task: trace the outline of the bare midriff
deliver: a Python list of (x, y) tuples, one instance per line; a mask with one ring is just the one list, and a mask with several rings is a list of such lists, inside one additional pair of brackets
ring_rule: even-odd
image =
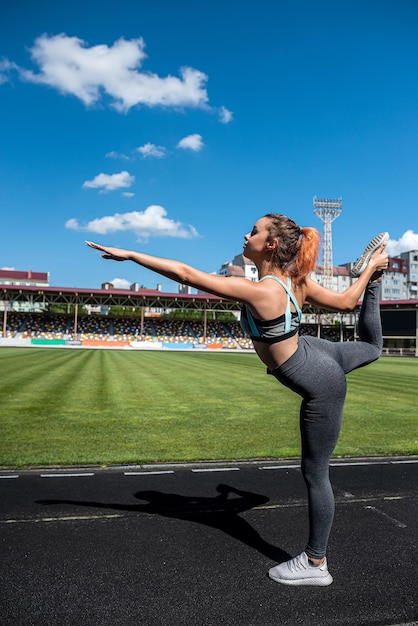
[(288, 339), (272, 344), (264, 343), (253, 340), (254, 348), (258, 356), (271, 372), (272, 371), (284, 363), (296, 352), (298, 345), (298, 333)]

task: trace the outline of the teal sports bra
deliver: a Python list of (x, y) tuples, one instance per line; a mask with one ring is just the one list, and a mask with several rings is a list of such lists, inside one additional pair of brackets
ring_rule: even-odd
[[(249, 335), (252, 340), (267, 343), (274, 343), (282, 341), (295, 335), (299, 329), (302, 313), (297, 301), (291, 290), (291, 280), (289, 276), (286, 284), (276, 276), (268, 275), (259, 280), (260, 282), (268, 278), (275, 280), (280, 283), (287, 293), (286, 309), (284, 314), (272, 320), (264, 321), (253, 317), (247, 306), (243, 306), (241, 314), (241, 326), (244, 332)], [(290, 300), (297, 311), (293, 312), (290, 309)]]

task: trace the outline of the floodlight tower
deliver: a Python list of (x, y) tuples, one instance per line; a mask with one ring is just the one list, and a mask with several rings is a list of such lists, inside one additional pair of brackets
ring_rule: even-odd
[(342, 198), (332, 199), (320, 199), (314, 196), (313, 201), (314, 213), (324, 222), (322, 253), (323, 253), (322, 266), (322, 285), (328, 288), (332, 288), (333, 276), (332, 237), (332, 230), (331, 225), (334, 220), (338, 218), (342, 211)]

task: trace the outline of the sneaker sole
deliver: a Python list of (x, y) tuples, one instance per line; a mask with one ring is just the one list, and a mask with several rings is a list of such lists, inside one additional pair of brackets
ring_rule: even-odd
[(333, 578), (329, 572), (326, 576), (322, 577), (309, 578), (295, 579), (288, 579), (275, 577), (270, 574), (269, 573), (269, 577), (276, 582), (287, 585), (292, 586), (328, 586), (333, 583)]
[(380, 247), (388, 242), (389, 238), (389, 232), (383, 232), (370, 241), (363, 252), (354, 264), (352, 269), (350, 271), (351, 276), (355, 278), (360, 276), (366, 268), (372, 254)]

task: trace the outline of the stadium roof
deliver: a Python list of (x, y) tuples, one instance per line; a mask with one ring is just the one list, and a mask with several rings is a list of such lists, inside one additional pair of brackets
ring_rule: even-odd
[(179, 294), (165, 293), (155, 290), (141, 289), (137, 291), (114, 289), (95, 289), (59, 287), (48, 287), (13, 285), (0, 285), (0, 300), (12, 302), (24, 302), (48, 304), (68, 304), (86, 306), (109, 306), (142, 307), (169, 309), (186, 309), (236, 311), (241, 307), (240, 303), (224, 299), (208, 294)]

